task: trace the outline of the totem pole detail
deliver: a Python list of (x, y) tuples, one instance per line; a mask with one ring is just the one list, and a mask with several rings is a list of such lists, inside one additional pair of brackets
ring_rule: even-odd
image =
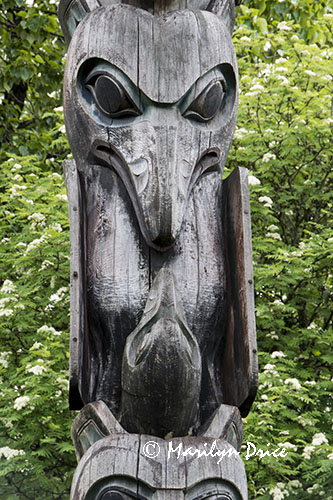
[[(239, 449), (242, 441), (241, 415), (246, 415), (255, 396), (257, 385), (257, 358), (254, 315), (250, 216), (246, 169), (237, 169), (222, 183), (222, 174), (236, 124), (238, 76), (236, 59), (231, 37), (235, 16), (235, 0), (162, 0), (158, 1), (62, 0), (59, 7), (59, 18), (66, 40), (69, 44), (64, 81), (64, 110), (66, 129), (74, 160), (66, 161), (64, 167), (68, 195), (71, 238), (71, 301), (70, 408), (81, 410), (73, 425), (73, 439), (80, 462), (73, 481), (71, 499), (179, 498), (246, 499), (246, 478), (240, 457), (227, 458), (214, 465), (200, 464), (200, 457), (164, 460), (169, 441), (202, 449), (215, 439), (219, 450)], [(150, 440), (158, 444), (161, 455), (153, 460), (143, 454), (143, 443)]]

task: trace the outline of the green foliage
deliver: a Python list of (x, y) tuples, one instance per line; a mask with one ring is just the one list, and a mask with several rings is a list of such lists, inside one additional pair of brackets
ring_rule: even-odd
[(250, 176), (257, 328), (258, 336), (260, 381), (258, 397), (245, 424), (245, 440), (254, 443), (258, 449), (274, 451), (277, 447), (285, 447), (288, 454), (285, 458), (251, 457), (245, 461), (249, 482), (250, 498), (302, 500), (313, 498), (329, 498), (333, 478), (332, 419), (332, 356), (329, 349), (332, 344), (333, 250), (332, 206), (332, 77), (330, 73), (333, 51), (329, 48), (307, 43), (297, 35), (298, 27), (291, 21), (281, 25), (275, 33), (256, 34), (244, 25), (236, 31), (234, 39), (238, 55), (241, 91), (238, 124), (228, 163), (229, 171), (237, 165), (250, 168)]
[[(226, 171), (238, 165), (250, 168), (254, 262), (260, 378), (259, 394), (245, 425), (245, 440), (264, 450), (286, 447), (287, 457), (252, 457), (246, 460), (246, 447), (243, 454), (249, 480), (250, 498), (302, 500), (322, 497), (328, 500), (332, 479), (332, 401), (331, 397), (332, 357), (329, 349), (332, 342), (332, 198), (330, 194), (332, 183), (332, 121), (331, 35), (332, 13), (327, 3), (306, 0), (246, 2), (238, 8), (238, 25), (234, 37), (239, 63), (241, 93), (238, 126)], [(68, 215), (61, 163), (70, 154), (64, 133), (61, 105), (61, 87), (65, 46), (57, 24), (55, 0), (3, 0), (0, 15), (0, 184), (1, 194), (0, 217), (0, 382), (0, 495), (4, 500), (67, 499), (75, 460), (70, 438), (70, 427), (73, 416), (68, 410), (69, 262)]]
[[(253, 29), (261, 34), (265, 34), (275, 28), (281, 23), (291, 22), (297, 24), (296, 30), (300, 37), (311, 43), (315, 43), (323, 45), (332, 41), (332, 15), (333, 5), (324, 0), (314, 2), (313, 0), (243, 0), (237, 12), (237, 21), (238, 25), (243, 24)], [(330, 25), (325, 22), (330, 19)]]
[(61, 88), (64, 45), (58, 26), (54, 1), (38, 1), (29, 6), (21, 0), (3, 0), (0, 15), (0, 55), (1, 61), (0, 84), (0, 164), (1, 203), (0, 208), (0, 318), (1, 345), (0, 362), (0, 479), (1, 499), (12, 500), (45, 498), (66, 499), (76, 463), (70, 437), (71, 416), (68, 410), (69, 272), (68, 214), (61, 164), (69, 149), (64, 133), (61, 105)]

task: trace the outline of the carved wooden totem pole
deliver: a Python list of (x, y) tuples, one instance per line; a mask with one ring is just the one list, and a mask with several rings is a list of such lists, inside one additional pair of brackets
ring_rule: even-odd
[(246, 477), (240, 456), (230, 453), (220, 461), (221, 453), (239, 449), (242, 441), (241, 415), (246, 415), (255, 395), (257, 383), (257, 363), (253, 295), (250, 217), (246, 169), (237, 169), (222, 183), (223, 170), (236, 123), (238, 78), (235, 54), (231, 38), (235, 15), (235, 0), (61, 0), (59, 19), (69, 46), (64, 81), (64, 110), (67, 133), (74, 159), (65, 163), (71, 230), (71, 312), (70, 407), (80, 411), (73, 424), (73, 438), (79, 462), (72, 485), (71, 500), (117, 500), (128, 499), (245, 500), (247, 496)]

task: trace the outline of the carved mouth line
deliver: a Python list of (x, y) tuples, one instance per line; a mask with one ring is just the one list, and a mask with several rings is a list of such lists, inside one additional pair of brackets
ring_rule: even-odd
[(197, 181), (204, 175), (209, 173), (218, 171), (220, 168), (221, 151), (217, 148), (213, 147), (215, 148), (210, 148), (204, 151), (204, 152), (199, 158), (194, 168), (188, 188), (188, 195), (189, 195)]
[(101, 160), (103, 164), (114, 169), (121, 179), (129, 196), (133, 206), (139, 226), (141, 232), (148, 245), (156, 251), (163, 252), (169, 249), (173, 244), (166, 247), (160, 246), (152, 241), (147, 227), (144, 220), (144, 216), (142, 208), (139, 202), (134, 182), (131, 176), (131, 172), (127, 163), (123, 157), (109, 144), (102, 141), (95, 141), (92, 146), (92, 155), (100, 161)]

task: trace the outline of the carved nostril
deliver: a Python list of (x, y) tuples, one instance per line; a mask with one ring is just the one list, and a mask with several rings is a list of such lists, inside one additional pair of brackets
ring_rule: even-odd
[(215, 148), (207, 149), (200, 159), (198, 163), (201, 166), (202, 172), (212, 167), (217, 166), (219, 162), (221, 157), (221, 153), (219, 149)]
[(159, 251), (165, 251), (169, 249), (174, 245), (175, 241), (175, 239), (173, 235), (169, 234), (159, 234), (158, 237), (153, 240), (153, 242), (156, 246)]

